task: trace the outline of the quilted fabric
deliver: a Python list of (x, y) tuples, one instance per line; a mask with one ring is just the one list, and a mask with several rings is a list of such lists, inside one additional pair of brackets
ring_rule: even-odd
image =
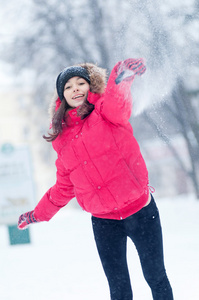
[(118, 69), (120, 62), (113, 69), (110, 76), (104, 93), (100, 94), (89, 92), (88, 97), (88, 101), (96, 106), (89, 116), (82, 120), (77, 113), (77, 108), (69, 111), (66, 122), (63, 126), (63, 131), (53, 142), (53, 147), (57, 153), (58, 157), (56, 162), (57, 172), (57, 180), (55, 185), (48, 190), (35, 208), (35, 216), (39, 221), (50, 220), (57, 211), (68, 203), (71, 199), (75, 197), (82, 208), (94, 216), (102, 218), (117, 219), (125, 218), (141, 209), (147, 201), (149, 192), (148, 185), (148, 172), (138, 144), (133, 134), (133, 130), (129, 121), (132, 111), (132, 107), (131, 86), (133, 79), (116, 84), (115, 81), (118, 75)]

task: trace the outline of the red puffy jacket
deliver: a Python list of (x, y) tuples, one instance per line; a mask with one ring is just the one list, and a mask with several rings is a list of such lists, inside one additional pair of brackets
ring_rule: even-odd
[(56, 151), (58, 155), (56, 162), (57, 172), (57, 180), (55, 185), (48, 190), (35, 208), (35, 218), (41, 221), (49, 221), (57, 211), (68, 203), (75, 196), (82, 209), (99, 218), (122, 219), (127, 217), (141, 209), (146, 204), (149, 195), (148, 182), (148, 172), (137, 142), (133, 134), (133, 130), (129, 121), (132, 110), (131, 85), (133, 79), (128, 81), (123, 81), (116, 86), (115, 81), (119, 62), (113, 69), (109, 78), (105, 92), (102, 95), (90, 92), (88, 95), (88, 101), (96, 106), (89, 116), (82, 120), (77, 114), (77, 108), (70, 111), (67, 121), (67, 125), (63, 126), (63, 131), (53, 142), (53, 147)]

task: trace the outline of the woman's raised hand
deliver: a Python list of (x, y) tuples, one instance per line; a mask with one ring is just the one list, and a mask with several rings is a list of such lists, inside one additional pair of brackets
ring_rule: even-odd
[(117, 73), (118, 75), (115, 81), (117, 85), (118, 84), (123, 80), (126, 81), (131, 81), (133, 78), (134, 80), (135, 75), (141, 76), (146, 70), (146, 68), (144, 64), (144, 60), (141, 58), (137, 59), (129, 58), (119, 63), (117, 67)]

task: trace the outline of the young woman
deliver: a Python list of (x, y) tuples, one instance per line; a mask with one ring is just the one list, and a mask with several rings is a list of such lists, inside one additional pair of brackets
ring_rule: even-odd
[(144, 276), (151, 289), (154, 300), (173, 300), (172, 290), (165, 271), (163, 256), (162, 234), (158, 210), (153, 197), (150, 193), (148, 183), (148, 172), (137, 142), (133, 134), (133, 130), (129, 122), (132, 110), (131, 85), (136, 75), (143, 75), (145, 68), (142, 59), (128, 59), (116, 64), (111, 73), (106, 87), (106, 71), (92, 64), (82, 64), (66, 68), (59, 75), (56, 83), (58, 98), (53, 108), (52, 131), (45, 139), (50, 142), (57, 153), (56, 165), (57, 169), (57, 180), (55, 185), (48, 190), (33, 211), (22, 214), (19, 219), (18, 228), (23, 230), (31, 223), (49, 220), (75, 196), (82, 209), (91, 213), (93, 230), (98, 251), (109, 285), (112, 300), (129, 300), (133, 298), (126, 258), (126, 249), (127, 237), (131, 238), (137, 248)]

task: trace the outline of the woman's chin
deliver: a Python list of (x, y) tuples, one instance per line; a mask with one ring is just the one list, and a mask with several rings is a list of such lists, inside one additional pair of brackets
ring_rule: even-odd
[(81, 106), (83, 103), (83, 101), (77, 101), (77, 102), (73, 104), (74, 109), (75, 108)]

